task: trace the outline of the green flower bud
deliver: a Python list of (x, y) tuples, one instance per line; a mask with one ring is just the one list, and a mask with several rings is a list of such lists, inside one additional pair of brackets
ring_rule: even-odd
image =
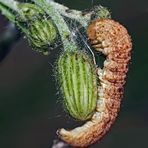
[(100, 5), (101, 6), (95, 6), (93, 9), (94, 12), (92, 16), (92, 20), (100, 18), (100, 19), (103, 18), (111, 18), (111, 14), (109, 10), (107, 8)]
[(19, 4), (19, 8), (21, 9), (20, 13), (17, 18), (17, 20), (21, 25), (23, 29), (22, 30), (25, 34), (27, 38), (28, 39), (30, 44), (32, 45), (33, 49), (39, 52), (41, 52), (46, 55), (48, 54), (48, 48), (54, 43), (57, 36), (57, 32), (56, 28), (51, 19), (46, 17), (46, 13), (39, 7), (33, 4), (25, 3), (21, 3), (23, 4)]
[(59, 80), (61, 84), (61, 90), (64, 97), (64, 104), (66, 108), (70, 115), (76, 119), (81, 120), (83, 121), (88, 119), (91, 118), (91, 117), (96, 106), (97, 96), (97, 79), (95, 70), (94, 66), (95, 67), (90, 59), (90, 57), (83, 52), (77, 51), (65, 51), (60, 57), (58, 61), (58, 66)]
[(55, 27), (52, 22), (51, 20), (44, 19), (42, 20), (36, 20), (33, 22), (29, 24), (29, 32), (28, 37), (29, 41), (31, 44), (34, 50), (36, 50), (40, 52), (43, 52), (45, 54), (47, 53), (48, 55), (48, 50), (49, 46), (53, 44), (56, 38), (56, 31)]

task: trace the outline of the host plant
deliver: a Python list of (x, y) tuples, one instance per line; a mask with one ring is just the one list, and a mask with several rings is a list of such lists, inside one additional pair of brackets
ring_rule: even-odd
[(110, 14), (108, 10), (102, 6), (98, 6), (86, 13), (82, 11), (75, 10), (71, 10), (63, 5), (57, 3), (49, 0), (31, 0), (35, 3), (34, 4), (26, 3), (21, 3), (14, 0), (0, 0), (0, 7), (1, 13), (9, 19), (9, 20), (17, 25), (31, 43), (32, 44), (34, 49), (38, 49), (39, 51), (47, 54), (51, 44), (55, 42), (56, 35), (59, 33), (61, 38), (64, 50), (71, 49), (69, 50), (76, 49), (76, 45), (74, 40), (71, 37), (69, 40), (68, 36), (71, 36), (71, 32), (66, 22), (65, 23), (65, 18), (69, 18), (69, 19), (77, 21), (80, 24), (86, 29), (92, 18), (103, 18), (101, 17), (106, 18), (104, 17), (110, 18)]
[[(24, 35), (25, 35), (33, 49), (44, 54), (44, 55), (48, 55), (50, 50), (55, 45), (60, 37), (62, 48), (62, 52), (59, 57), (57, 61), (58, 78), (61, 89), (63, 95), (65, 107), (71, 116), (78, 120), (86, 120), (91, 118), (95, 109), (98, 97), (98, 82), (96, 72), (96, 68), (97, 66), (94, 59), (89, 54), (85, 48), (82, 49), (75, 38), (75, 32), (72, 32), (70, 26), (69, 28), (68, 20), (75, 21), (77, 25), (74, 31), (79, 31), (80, 26), (86, 32), (88, 26), (93, 19), (100, 18), (110, 18), (110, 12), (105, 8), (101, 6), (97, 6), (89, 11), (85, 11), (71, 10), (63, 5), (50, 0), (32, 0), (32, 3), (24, 3), (18, 2), (14, 0), (0, 0), (0, 7), (1, 13), (17, 26)], [(89, 48), (92, 54), (91, 48)]]

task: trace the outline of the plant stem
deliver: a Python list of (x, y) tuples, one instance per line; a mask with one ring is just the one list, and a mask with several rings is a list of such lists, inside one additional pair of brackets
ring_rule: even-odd
[(85, 15), (83, 15), (82, 11), (81, 11), (70, 9), (67, 7), (58, 3), (54, 2), (55, 1), (46, 0), (46, 1), (49, 5), (53, 7), (62, 15), (71, 19), (77, 20), (84, 28), (87, 27), (88, 24), (91, 18), (92, 12), (90, 12)]
[(0, 0), (0, 4), (1, 3), (6, 6), (15, 11), (19, 11), (17, 7), (18, 2), (14, 0)]
[(15, 16), (12, 12), (11, 13), (9, 9), (4, 6), (0, 3), (0, 9), (3, 15), (7, 17), (11, 22), (15, 23)]

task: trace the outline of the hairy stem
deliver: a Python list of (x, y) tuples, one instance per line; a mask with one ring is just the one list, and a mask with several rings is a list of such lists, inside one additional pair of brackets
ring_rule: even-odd
[(15, 15), (11, 12), (10, 11), (10, 10), (0, 3), (0, 9), (3, 15), (7, 17), (11, 22), (15, 23)]
[(91, 14), (93, 13), (90, 12), (84, 15), (83, 15), (82, 11), (81, 11), (70, 9), (67, 7), (58, 3), (48, 0), (46, 0), (46, 2), (60, 12), (60, 14), (71, 19), (77, 20), (83, 27), (86, 27), (87, 26), (89, 21), (90, 21), (91, 17)]
[(1, 3), (6, 6), (15, 11), (19, 11), (17, 6), (18, 2), (14, 0), (0, 0), (0, 4)]

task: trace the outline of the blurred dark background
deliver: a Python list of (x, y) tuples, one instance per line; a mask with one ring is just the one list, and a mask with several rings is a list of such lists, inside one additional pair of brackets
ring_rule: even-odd
[[(53, 140), (56, 139), (56, 130), (61, 127), (75, 127), (75, 121), (71, 121), (68, 116), (64, 112), (62, 106), (62, 98), (57, 93), (57, 88), (54, 73), (55, 61), (60, 49), (53, 50), (49, 56), (44, 56), (36, 52), (32, 51), (27, 42), (23, 37), (18, 40), (19, 36), (19, 33), (15, 31), (16, 35), (14, 37), (17, 42), (11, 45), (8, 41), (3, 47), (7, 51), (1, 52), (0, 59), (0, 148), (52, 148)], [(117, 119), (110, 131), (100, 142), (90, 147), (93, 148), (148, 148), (148, 83), (148, 8), (148, 0), (142, 0), (137, 1), (133, 0), (94, 0), (93, 2), (90, 0), (59, 0), (58, 2), (62, 3), (71, 8), (80, 9), (84, 9), (91, 8), (93, 4), (100, 4), (109, 8), (112, 13), (112, 18), (125, 25), (128, 29), (133, 41), (132, 59), (130, 65), (124, 96), (121, 106), (121, 110)], [(3, 34), (7, 31), (9, 22), (0, 14), (0, 42), (1, 44)]]

